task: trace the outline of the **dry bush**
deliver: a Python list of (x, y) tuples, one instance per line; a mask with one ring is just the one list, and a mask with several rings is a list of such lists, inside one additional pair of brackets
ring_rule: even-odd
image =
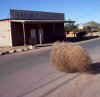
[(71, 43), (59, 42), (55, 42), (52, 48), (51, 55), (51, 60), (54, 65), (58, 70), (66, 72), (78, 72), (76, 71), (81, 72), (83, 72), (88, 70), (91, 63), (92, 63), (92, 59), (91, 58), (86, 51), (86, 50), (79, 45), (75, 43)]

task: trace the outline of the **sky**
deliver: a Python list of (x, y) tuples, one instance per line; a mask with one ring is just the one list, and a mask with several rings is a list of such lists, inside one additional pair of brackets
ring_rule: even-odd
[(69, 20), (70, 19), (76, 21), (76, 24), (90, 22), (90, 21), (94, 21), (100, 23), (100, 0), (2, 0), (0, 3), (0, 19), (8, 18), (9, 17), (9, 13), (10, 9), (26, 10), (38, 11), (53, 12), (64, 13), (65, 15), (65, 20)]

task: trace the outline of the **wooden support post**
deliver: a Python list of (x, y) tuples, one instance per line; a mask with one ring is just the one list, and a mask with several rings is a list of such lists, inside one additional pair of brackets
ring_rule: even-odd
[(42, 36), (41, 27), (41, 23), (39, 23), (39, 38), (40, 46), (42, 43)]
[(75, 29), (74, 30), (74, 39), (76, 35)]
[(23, 31), (24, 41), (24, 46), (26, 46), (26, 42), (25, 35), (25, 26), (23, 21), (22, 23), (23, 27)]
[[(76, 33), (75, 28), (74, 29), (74, 39), (76, 37)], [(74, 27), (74, 23), (72, 24), (73, 26)]]
[(55, 35), (55, 22), (54, 24), (54, 37)]

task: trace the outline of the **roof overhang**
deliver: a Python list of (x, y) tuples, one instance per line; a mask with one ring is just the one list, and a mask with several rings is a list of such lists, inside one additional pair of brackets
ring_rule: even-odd
[(9, 20), (12, 22), (16, 22), (29, 23), (74, 23), (76, 21), (72, 21), (60, 20)]

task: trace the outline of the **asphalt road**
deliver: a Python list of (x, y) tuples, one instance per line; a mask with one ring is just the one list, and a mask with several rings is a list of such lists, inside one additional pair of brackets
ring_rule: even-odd
[(17, 72), (21, 70), (23, 70), (27, 68), (31, 68), (37, 66), (37, 65), (41, 65), (45, 63), (49, 62), (49, 56), (50, 58), (49, 52), (50, 54), (50, 49), (48, 50), (44, 50), (37, 52), (34, 53), (34, 51), (28, 51), (23, 54), (22, 52), (20, 55), (20, 51), (18, 54), (11, 54), (13, 55), (8, 54), (10, 55), (0, 56), (0, 76), (7, 75), (5, 74), (9, 75), (9, 73)]
[[(98, 82), (100, 81), (99, 79), (100, 79), (99, 74), (96, 76), (89, 74), (82, 74), (78, 73), (72, 74), (68, 73), (68, 74), (62, 72), (56, 71), (53, 67), (51, 62), (50, 61), (50, 57), (51, 47), (47, 47), (42, 49), (29, 51), (18, 53), (1, 56), (0, 57), (0, 97), (99, 97), (96, 93), (100, 94), (100, 93), (95, 91), (99, 91), (100, 88), (99, 88), (97, 83), (96, 86), (94, 80)], [(88, 41), (90, 42), (84, 42), (80, 44), (82, 46), (88, 51), (94, 61), (100, 57), (100, 39), (96, 39), (98, 40)], [(94, 87), (96, 88), (91, 89), (92, 86), (93, 84), (89, 85), (86, 92), (86, 88), (86, 87), (89, 83), (93, 83), (94, 82)], [(94, 95), (96, 95), (98, 96), (92, 96), (91, 93)], [(89, 94), (87, 91), (90, 91)], [(86, 93), (87, 93), (88, 96), (86, 96)], [(80, 86), (81, 84), (81, 88)]]
[(94, 60), (98, 58), (99, 56), (100, 58), (100, 39), (95, 39), (97, 40), (92, 40), (85, 42), (79, 43), (80, 45), (86, 49), (92, 58)]

